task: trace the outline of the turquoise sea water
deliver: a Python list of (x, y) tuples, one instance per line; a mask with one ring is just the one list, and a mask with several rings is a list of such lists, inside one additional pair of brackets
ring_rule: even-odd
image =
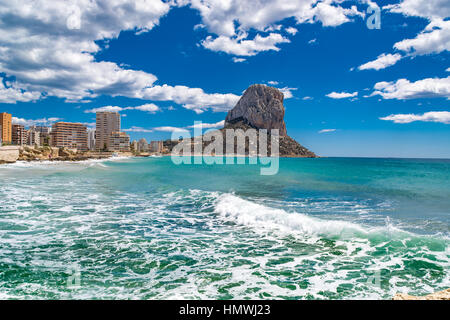
[(251, 299), (390, 299), (395, 293), (426, 294), (450, 287), (450, 160), (362, 159), (348, 158), (280, 159), (280, 172), (274, 176), (260, 176), (260, 167), (252, 165), (174, 165), (169, 157), (140, 159), (131, 158), (112, 161), (91, 161), (76, 163), (20, 163), (0, 166), (0, 298), (55, 299), (87, 298), (92, 299)]

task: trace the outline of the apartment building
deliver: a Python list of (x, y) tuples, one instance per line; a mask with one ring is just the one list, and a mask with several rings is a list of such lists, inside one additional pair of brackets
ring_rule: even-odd
[(96, 112), (96, 134), (95, 149), (100, 151), (103, 150), (111, 150), (110, 145), (110, 140), (111, 142), (110, 136), (114, 133), (120, 132), (121, 127), (120, 120), (120, 114), (116, 112)]
[(1, 131), (1, 141), (6, 144), (12, 143), (12, 115), (4, 112), (0, 114), (0, 125), (2, 130)]
[(13, 124), (12, 127), (12, 144), (20, 146), (27, 144), (27, 131), (23, 125), (15, 124)]
[(53, 124), (51, 134), (51, 145), (55, 147), (64, 147), (69, 148), (76, 149), (80, 151), (88, 151), (87, 136), (87, 127), (80, 123), (58, 122)]
[(123, 152), (130, 152), (130, 137), (124, 132), (112, 132), (109, 137), (109, 141), (108, 146), (109, 144), (108, 150), (110, 151)]

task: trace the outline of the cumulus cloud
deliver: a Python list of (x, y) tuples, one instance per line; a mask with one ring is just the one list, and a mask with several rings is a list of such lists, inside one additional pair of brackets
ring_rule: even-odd
[(2, 78), (0, 76), (0, 103), (8, 103), (25, 102), (34, 101), (38, 100), (42, 95), (38, 92), (28, 92), (20, 88), (18, 88), (16, 82), (9, 83), (9, 85), (5, 85)]
[(232, 61), (236, 63), (244, 62), (247, 60), (244, 58), (240, 58), (234, 57), (233, 56)]
[(358, 94), (358, 92), (349, 93), (345, 92), (339, 92), (341, 93), (336, 92), (332, 92), (326, 95), (326, 96), (333, 99), (340, 99), (356, 97)]
[(297, 88), (282, 87), (284, 88), (279, 88), (279, 90), (283, 93), (284, 97), (284, 99), (288, 99), (293, 98), (293, 93), (291, 92), (297, 90)]
[(143, 127), (132, 126), (131, 128), (126, 129), (122, 129), (122, 131), (129, 132), (133, 132), (146, 133), (150, 133), (154, 131), (150, 129), (141, 128)]
[(446, 124), (450, 124), (450, 112), (446, 111), (430, 111), (432, 112), (427, 112), (423, 114), (392, 114), (388, 116), (379, 118), (381, 120), (392, 121), (395, 123), (399, 123), (403, 124), (417, 121), (430, 122), (437, 122)]
[(335, 129), (323, 129), (318, 132), (319, 133), (321, 134), (322, 133), (329, 133), (334, 132), (337, 130)]
[(267, 83), (270, 85), (277, 85), (280, 83), (277, 81), (268, 81)]
[(223, 127), (225, 123), (225, 121), (223, 120), (216, 123), (202, 123), (189, 126), (186, 128), (203, 128), (201, 129), (216, 128)]
[(14, 124), (23, 125), (24, 127), (37, 126), (49, 126), (53, 124), (55, 122), (61, 121), (63, 119), (57, 117), (45, 118), (35, 120), (31, 120), (22, 118), (12, 117), (12, 123)]
[(450, 7), (447, 0), (404, 0), (399, 3), (391, 5), (384, 6), (383, 8), (396, 13), (400, 13), (407, 16), (414, 16), (426, 18), (433, 19), (445, 18), (450, 16)]
[(128, 108), (131, 109), (147, 112), (150, 113), (155, 113), (158, 111), (160, 111), (160, 107), (152, 103), (148, 104), (146, 104), (134, 107), (135, 108)]
[(295, 35), (298, 31), (299, 30), (293, 27), (289, 27), (285, 29), (286, 32), (292, 35)]
[[(294, 18), (298, 24), (303, 23), (320, 23), (324, 26), (335, 27), (350, 21), (353, 16), (364, 16), (354, 5), (349, 9), (340, 6), (341, 0), (274, 0), (240, 1), (196, 0), (177, 0), (179, 6), (187, 5), (199, 11), (202, 21), (202, 25), (211, 33), (218, 37), (209, 36), (201, 42), (203, 46), (211, 50), (224, 52), (235, 55), (250, 56), (269, 50), (279, 51), (278, 44), (290, 41), (280, 35), (281, 25), (275, 24), (288, 18)], [(293, 27), (289, 27), (284, 30), (291, 36), (299, 31)], [(257, 30), (257, 35), (252, 39), (248, 39), (248, 30)], [(259, 33), (272, 32), (269, 36), (265, 37)]]
[(191, 88), (184, 86), (175, 86), (163, 85), (161, 86), (155, 86), (143, 90), (142, 95), (143, 99), (159, 101), (173, 101), (180, 104), (184, 107), (197, 113), (201, 113), (208, 109), (212, 109), (215, 112), (224, 112), (230, 110), (236, 104), (239, 99), (239, 96), (232, 94), (206, 94), (201, 88)]
[(447, 0), (404, 0), (397, 4), (389, 5), (382, 7), (384, 9), (407, 16), (414, 16), (426, 19), (430, 22), (425, 29), (412, 39), (405, 39), (394, 44), (394, 48), (416, 55), (421, 55), (435, 53), (439, 53), (446, 50), (450, 50), (450, 21), (447, 20), (450, 15), (450, 7)]
[(271, 33), (265, 37), (258, 34), (255, 38), (250, 40), (246, 39), (233, 38), (224, 36), (220, 36), (216, 38), (209, 36), (204, 40), (202, 41), (202, 45), (206, 48), (212, 51), (217, 51), (239, 56), (253, 56), (263, 51), (278, 51), (281, 49), (276, 45), (283, 43), (288, 43), (290, 40), (277, 33)]
[(435, 54), (450, 50), (450, 20), (445, 21), (437, 19), (429, 23), (426, 28), (413, 39), (406, 39), (394, 44), (394, 48), (402, 51), (416, 55), (422, 55), (434, 53)]
[(426, 98), (442, 97), (446, 98), (450, 98), (450, 76), (446, 78), (428, 78), (414, 82), (411, 82), (406, 79), (400, 79), (395, 82), (377, 82), (374, 87), (375, 91), (370, 96), (379, 95), (386, 99), (403, 99)]
[(152, 103), (148, 104), (146, 104), (134, 107), (129, 107), (109, 106), (105, 106), (97, 108), (90, 109), (83, 111), (86, 113), (107, 112), (120, 112), (126, 110), (137, 110), (150, 113), (154, 113), (161, 110), (160, 107)]
[[(154, 87), (157, 77), (150, 73), (140, 70), (134, 70), (112, 62), (96, 60), (95, 55), (102, 50), (101, 43), (118, 37), (121, 31), (129, 30), (138, 33), (149, 31), (158, 24), (161, 17), (168, 13), (174, 3), (158, 0), (88, 0), (54, 1), (38, 0), (25, 2), (21, 1), (5, 0), (0, 8), (0, 72), (15, 77), (16, 83), (12, 86), (0, 85), (0, 102), (11, 103), (18, 101), (33, 101), (45, 96), (53, 96), (63, 98), (70, 102), (77, 102), (103, 95), (147, 99), (152, 96), (151, 92), (160, 91), (160, 86), (153, 90), (146, 90)], [(217, 110), (232, 108), (232, 104), (226, 105), (234, 99), (219, 99), (220, 95), (204, 93), (200, 88), (189, 88), (182, 86), (171, 86), (165, 85), (163, 90), (172, 92), (165, 97), (176, 96), (179, 104), (185, 105), (192, 109), (204, 110), (213, 107)], [(185, 95), (190, 89), (194, 92), (202, 92), (201, 104), (197, 104), (191, 94)], [(206, 107), (203, 101), (210, 98), (210, 102)], [(220, 100), (220, 105), (213, 105), (216, 100)]]
[(366, 63), (358, 67), (359, 70), (367, 70), (372, 69), (377, 70), (384, 69), (395, 64), (400, 60), (403, 58), (400, 54), (396, 53), (397, 54), (382, 54), (377, 57), (377, 59)]
[(188, 132), (188, 130), (183, 128), (168, 126), (163, 126), (161, 127), (157, 127), (152, 129), (156, 131), (169, 132)]

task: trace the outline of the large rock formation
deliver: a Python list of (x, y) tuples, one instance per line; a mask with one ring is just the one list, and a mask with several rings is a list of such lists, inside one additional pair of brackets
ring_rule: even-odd
[(249, 87), (233, 109), (229, 111), (225, 121), (225, 126), (241, 121), (248, 123), (252, 127), (260, 129), (279, 129), (279, 136), (286, 136), (287, 134), (284, 119), (285, 110), (283, 105), (284, 95), (278, 89), (259, 84), (256, 84)]
[(19, 157), (19, 147), (11, 146), (0, 147), (0, 164), (7, 163), (12, 163), (16, 162)]
[(270, 129), (278, 129), (280, 137), (279, 142), (279, 155), (287, 157), (317, 157), (314, 153), (302, 146), (293, 139), (287, 135), (286, 126), (284, 120), (285, 109), (283, 104), (284, 98), (283, 93), (276, 88), (260, 84), (256, 84), (249, 87), (233, 109), (229, 111), (225, 120), (225, 129), (231, 128), (232, 129), (242, 128), (244, 131), (250, 127), (257, 129), (267, 129), (270, 134)]
[[(284, 97), (282, 92), (275, 88), (260, 84), (256, 84), (249, 87), (233, 109), (228, 112), (223, 129), (218, 130), (221, 134), (223, 138), (224, 146), (221, 154), (227, 154), (226, 143), (234, 147), (234, 153), (238, 155), (238, 150), (233, 137), (233, 141), (226, 141), (226, 129), (234, 129), (236, 134), (241, 135), (237, 129), (241, 129), (245, 132), (250, 129), (267, 129), (267, 154), (272, 156), (271, 143), (271, 129), (279, 129), (279, 156), (288, 157), (305, 157), (314, 158), (316, 155), (287, 135), (286, 126), (284, 120), (285, 110), (283, 104)], [(163, 153), (170, 153), (172, 150), (180, 141), (176, 140), (166, 140), (163, 144)], [(211, 143), (211, 139), (202, 139), (202, 151)], [(250, 155), (250, 150), (249, 141), (246, 139), (245, 146), (244, 155)], [(191, 145), (191, 152), (195, 152), (194, 146), (196, 143), (194, 139), (183, 142)], [(261, 133), (257, 130), (257, 141), (259, 141), (259, 136)], [(258, 145), (257, 147), (260, 155), (262, 154)]]

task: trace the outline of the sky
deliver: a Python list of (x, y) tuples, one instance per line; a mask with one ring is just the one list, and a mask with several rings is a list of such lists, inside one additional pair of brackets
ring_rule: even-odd
[(285, 117), (288, 135), (320, 156), (450, 158), (450, 2), (446, 0), (360, 1), (325, 0), (171, 0), (73, 0), (67, 1), (33, 0), (3, 0), (0, 4), (0, 112), (12, 113), (15, 123), (26, 125), (50, 125), (56, 121), (82, 122), (89, 127), (95, 127), (95, 110), (119, 111), (122, 116), (122, 129), (134, 139), (144, 138), (148, 140), (169, 139), (174, 131), (192, 130), (195, 121), (202, 121), (204, 129), (221, 127), (227, 113), (251, 84), (259, 83), (277, 87), (284, 93)]

